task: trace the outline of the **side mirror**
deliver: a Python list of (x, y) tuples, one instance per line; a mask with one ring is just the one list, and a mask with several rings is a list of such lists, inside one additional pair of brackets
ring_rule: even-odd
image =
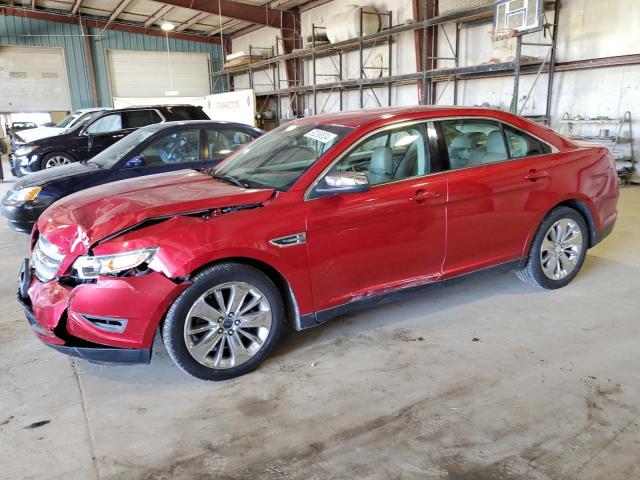
[(137, 155), (131, 159), (126, 162), (125, 167), (126, 168), (137, 168), (141, 167), (145, 165), (145, 160), (143, 156), (141, 155)]
[(344, 194), (360, 193), (368, 191), (370, 186), (366, 175), (358, 172), (342, 172), (327, 175), (319, 181), (314, 190), (313, 194), (313, 198)]

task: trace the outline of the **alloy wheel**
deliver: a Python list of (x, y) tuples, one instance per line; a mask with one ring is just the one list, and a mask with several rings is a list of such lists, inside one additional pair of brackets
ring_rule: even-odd
[(578, 264), (583, 247), (583, 236), (580, 226), (573, 220), (565, 218), (557, 221), (550, 227), (546, 233), (542, 242), (540, 253), (540, 260), (543, 272), (550, 280), (560, 280), (571, 274)]
[(223, 369), (236, 367), (246, 362), (262, 348), (268, 337), (272, 324), (272, 315), (271, 306), (265, 294), (254, 286), (243, 282), (228, 282), (211, 288), (198, 298), (189, 310), (184, 326), (184, 338), (187, 349), (193, 358), (201, 364), (213, 369)]
[(71, 160), (64, 156), (56, 155), (51, 157), (47, 160), (45, 164), (45, 168), (50, 168), (62, 165), (70, 164)]

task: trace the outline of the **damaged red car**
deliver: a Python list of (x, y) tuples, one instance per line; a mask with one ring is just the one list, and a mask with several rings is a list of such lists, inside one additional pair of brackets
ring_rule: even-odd
[(302, 331), (349, 311), (447, 284), (451, 280), (488, 268), (512, 268), (527, 283), (550, 289), (566, 286), (577, 274), (588, 250), (614, 229), (618, 191), (615, 164), (607, 148), (573, 142), (546, 127), (504, 112), (478, 108), (410, 107), (335, 114), (300, 119), (284, 125), (232, 155), (212, 172), (187, 170), (122, 181), (79, 192), (56, 202), (41, 216), (32, 234), (32, 257), (24, 261), (18, 295), (33, 329), (41, 341), (62, 352), (99, 362), (148, 363), (157, 330), (175, 364), (192, 375), (207, 380), (229, 379), (253, 370), (269, 355), (286, 325)]

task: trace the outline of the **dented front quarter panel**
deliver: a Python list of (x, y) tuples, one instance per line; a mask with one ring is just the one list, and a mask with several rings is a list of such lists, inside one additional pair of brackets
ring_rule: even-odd
[(188, 277), (206, 265), (228, 259), (236, 259), (262, 262), (277, 270), (288, 282), (295, 296), (301, 314), (311, 313), (313, 309), (311, 296), (306, 243), (282, 248), (271, 244), (268, 240), (306, 231), (304, 211), (300, 192), (280, 192), (256, 208), (203, 216), (177, 215), (155, 224), (126, 232), (96, 246), (92, 251), (96, 254), (108, 254), (152, 246), (159, 246), (157, 257), (162, 270), (166, 276), (175, 280)]

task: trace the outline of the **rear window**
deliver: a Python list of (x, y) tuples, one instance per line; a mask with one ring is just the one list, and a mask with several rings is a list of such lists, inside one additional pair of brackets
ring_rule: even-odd
[(158, 123), (162, 120), (157, 113), (153, 110), (136, 110), (134, 111), (129, 111), (124, 113), (125, 128), (138, 128), (146, 126), (152, 124)]
[(168, 120), (176, 121), (185, 120), (209, 120), (209, 118), (200, 107), (192, 106), (174, 106), (170, 107), (166, 107), (166, 109), (169, 114), (170, 118)]

